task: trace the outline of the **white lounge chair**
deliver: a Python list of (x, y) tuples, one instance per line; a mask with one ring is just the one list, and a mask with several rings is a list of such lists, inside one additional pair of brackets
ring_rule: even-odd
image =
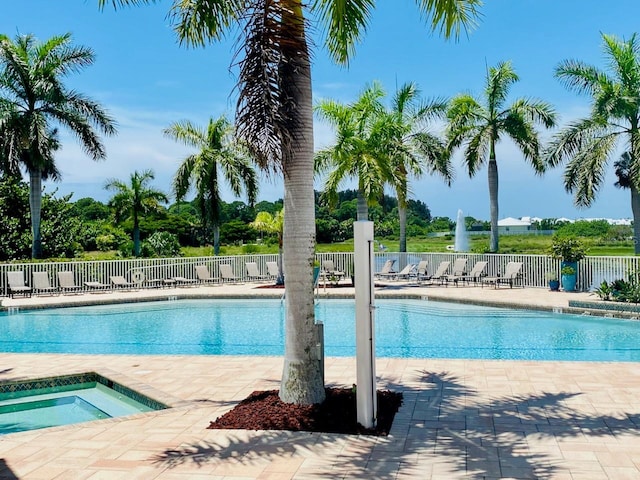
[(58, 288), (51, 285), (48, 272), (44, 271), (39, 272), (33, 272), (32, 276), (33, 280), (33, 294), (52, 294), (58, 292)]
[(266, 262), (267, 269), (267, 273), (269, 277), (269, 278), (274, 280), (278, 278), (279, 274), (279, 271), (277, 262), (269, 261)]
[(201, 283), (207, 283), (209, 284), (218, 282), (219, 280), (218, 278), (211, 276), (210, 272), (206, 265), (195, 265), (195, 269), (197, 280)]
[(71, 292), (80, 292), (83, 286), (75, 284), (74, 273), (71, 271), (59, 271), (57, 274), (59, 287), (62, 293)]
[(103, 291), (110, 290), (111, 285), (97, 281), (84, 281), (84, 286), (93, 291)]
[(15, 271), (11, 271), (7, 272), (8, 292), (12, 299), (16, 294), (31, 297), (32, 291), (31, 287), (27, 286), (25, 282), (23, 270), (19, 270)]
[(335, 265), (333, 260), (324, 260), (322, 263), (322, 267), (321, 274), (325, 280), (328, 278), (330, 279), (333, 278), (339, 279), (345, 276), (345, 273), (343, 271), (336, 269)]
[(427, 275), (424, 279), (430, 281), (431, 285), (437, 281), (441, 284), (443, 283), (450, 265), (450, 261), (442, 261), (437, 268), (435, 272), (431, 275)]
[(247, 272), (247, 276), (248, 280), (253, 281), (264, 281), (269, 279), (271, 275), (261, 274), (258, 267), (257, 262), (246, 262), (245, 264)]
[(177, 286), (193, 286), (197, 285), (199, 281), (196, 279), (186, 277), (182, 276), (175, 276), (170, 280), (173, 280), (176, 287)]
[(219, 265), (222, 282), (238, 283), (241, 279), (233, 273), (232, 264), (221, 264)]
[(408, 279), (412, 276), (417, 264), (409, 263), (403, 269), (398, 272), (392, 272), (388, 274), (378, 274), (385, 278), (394, 279), (392, 280)]
[(495, 288), (498, 288), (500, 284), (508, 284), (512, 288), (515, 283), (522, 278), (522, 273), (521, 271), (523, 266), (523, 262), (508, 262), (505, 268), (504, 274), (496, 276), (490, 277), (484, 277), (482, 280), (483, 285), (486, 283), (493, 284)]
[(387, 259), (384, 264), (382, 268), (379, 272), (376, 272), (374, 276), (377, 277), (385, 277), (395, 273), (393, 270), (393, 264), (394, 266), (396, 260), (394, 259)]
[(486, 270), (488, 263), (487, 261), (477, 261), (471, 271), (466, 275), (460, 277), (455, 281), (457, 287), (459, 280), (467, 283), (474, 282), (474, 284), (478, 284), (486, 274)]
[(122, 289), (131, 290), (137, 287), (137, 283), (127, 281), (124, 276), (111, 276), (110, 279), (112, 285), (117, 289)]
[(450, 274), (444, 276), (443, 279), (446, 283), (453, 282), (457, 285), (458, 279), (466, 275), (466, 266), (468, 261), (467, 258), (457, 258), (454, 262)]

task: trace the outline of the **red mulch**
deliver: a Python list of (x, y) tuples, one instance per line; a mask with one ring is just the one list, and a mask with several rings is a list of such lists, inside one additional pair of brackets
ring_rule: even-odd
[(356, 422), (356, 394), (351, 388), (326, 388), (326, 399), (322, 404), (306, 405), (287, 404), (281, 401), (276, 390), (253, 392), (250, 396), (243, 400), (233, 409), (210, 424), (209, 429), (283, 430), (387, 436), (389, 432), (395, 415), (402, 403), (402, 394), (388, 391), (377, 391), (378, 419), (376, 429), (366, 429)]

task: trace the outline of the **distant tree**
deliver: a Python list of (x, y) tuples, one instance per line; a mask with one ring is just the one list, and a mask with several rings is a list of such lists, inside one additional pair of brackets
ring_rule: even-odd
[(603, 48), (609, 71), (575, 60), (564, 60), (556, 69), (555, 74), (568, 88), (591, 96), (591, 112), (587, 117), (574, 121), (555, 135), (547, 150), (547, 158), (550, 165), (555, 166), (566, 161), (564, 184), (566, 191), (573, 192), (576, 205), (586, 207), (591, 205), (605, 177), (606, 166), (622, 141), (627, 149), (629, 170), (621, 169), (621, 173), (630, 174), (629, 185), (634, 223), (634, 241), (635, 255), (640, 253), (640, 46), (635, 33), (628, 41), (618, 40), (615, 36), (602, 34)]
[(503, 136), (508, 136), (516, 145), (530, 164), (539, 175), (545, 171), (545, 164), (542, 158), (539, 136), (534, 125), (539, 123), (548, 128), (555, 125), (555, 113), (550, 105), (542, 101), (522, 98), (516, 100), (510, 105), (505, 105), (510, 87), (519, 79), (509, 62), (501, 62), (495, 67), (488, 68), (484, 96), (481, 101), (468, 94), (461, 94), (452, 99), (448, 111), (447, 139), (450, 151), (465, 145), (463, 161), (470, 177), (474, 176), (483, 164), (488, 163), (491, 232), (490, 237), (490, 252), (497, 252), (499, 247), (498, 232), (498, 168), (496, 156), (496, 146)]
[(108, 206), (101, 202), (95, 200), (89, 197), (78, 199), (73, 205), (73, 212), (82, 220), (86, 221), (105, 220), (109, 219), (111, 212)]
[[(31, 237), (29, 233), (29, 188), (28, 184), (14, 176), (3, 175), (0, 179), (0, 261), (27, 259), (31, 257)], [(47, 258), (55, 258), (59, 257), (70, 258), (82, 250), (81, 241), (81, 236), (85, 228), (83, 224), (73, 213), (69, 195), (57, 198), (52, 194), (44, 192), (42, 200), (43, 221), (41, 226), (42, 236), (43, 256)]]
[(411, 192), (409, 182), (410, 177), (419, 178), (425, 171), (440, 174), (448, 185), (451, 181), (452, 173), (449, 156), (445, 154), (445, 145), (440, 138), (427, 130), (428, 123), (444, 116), (446, 109), (446, 102), (435, 99), (424, 103), (420, 98), (420, 92), (415, 83), (408, 83), (401, 86), (396, 92), (392, 100), (390, 108), (385, 110), (376, 120), (380, 125), (381, 138), (380, 142), (381, 154), (388, 158), (391, 176), (388, 181), (396, 193), (399, 224), (399, 252), (406, 252), (406, 237), (408, 198)]
[(201, 216), (205, 232), (210, 228), (213, 232), (214, 254), (219, 256), (221, 215), (220, 181), (224, 178), (235, 196), (239, 196), (245, 189), (250, 205), (254, 204), (258, 189), (257, 175), (251, 164), (247, 151), (234, 138), (232, 124), (222, 115), (216, 119), (211, 118), (206, 129), (201, 128), (188, 121), (174, 123), (164, 131), (165, 135), (190, 147), (196, 148), (197, 152), (189, 155), (183, 160), (174, 178), (173, 188), (177, 201), (183, 200), (192, 186), (196, 193), (195, 204)]
[(56, 125), (61, 126), (71, 131), (77, 138), (86, 153), (94, 160), (104, 159), (106, 155), (96, 129), (105, 134), (115, 134), (114, 122), (100, 105), (74, 90), (68, 89), (63, 83), (64, 77), (92, 64), (94, 60), (93, 51), (89, 48), (71, 45), (71, 34), (64, 34), (40, 43), (32, 35), (18, 36), (13, 41), (4, 35), (0, 35), (0, 160), (5, 171), (15, 173), (22, 167), (28, 172), (30, 184), (29, 204), (31, 215), (32, 247), (31, 258), (40, 258), (43, 253), (41, 231), (42, 181), (47, 179), (60, 180), (60, 173), (55, 163), (54, 153), (59, 147)]
[(331, 206), (338, 203), (338, 191), (344, 180), (351, 179), (357, 181), (357, 220), (368, 220), (368, 206), (373, 204), (383, 196), (385, 182), (391, 179), (392, 175), (388, 157), (382, 156), (382, 132), (376, 128), (376, 121), (384, 112), (384, 107), (381, 101), (384, 95), (381, 85), (376, 82), (365, 88), (354, 102), (345, 104), (332, 100), (320, 100), (314, 108), (316, 115), (334, 128), (336, 133), (336, 138), (333, 144), (317, 151), (315, 155), (315, 170), (321, 174), (326, 174), (323, 196)]
[(152, 170), (146, 170), (140, 173), (136, 171), (131, 175), (130, 180), (128, 184), (117, 179), (109, 179), (105, 185), (105, 189), (116, 192), (109, 202), (109, 206), (114, 209), (115, 217), (117, 222), (127, 219), (131, 219), (133, 223), (133, 250), (135, 256), (140, 256), (141, 249), (140, 232), (140, 220), (142, 216), (159, 209), (161, 203), (168, 203), (168, 198), (165, 193), (149, 186), (149, 182), (155, 178)]

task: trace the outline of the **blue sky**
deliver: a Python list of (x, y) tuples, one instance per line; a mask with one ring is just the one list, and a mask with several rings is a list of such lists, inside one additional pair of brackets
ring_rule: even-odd
[[(96, 64), (68, 78), (69, 85), (103, 104), (118, 122), (118, 136), (104, 139), (108, 156), (107, 161), (96, 163), (85, 156), (73, 138), (63, 135), (63, 147), (56, 157), (63, 181), (47, 185), (48, 192), (56, 188), (60, 194), (74, 192), (73, 201), (88, 195), (105, 202), (110, 194), (102, 188), (107, 178), (127, 179), (134, 170), (153, 169), (156, 175), (155, 186), (169, 192), (171, 178), (188, 149), (162, 136), (162, 130), (175, 121), (187, 119), (201, 125), (224, 113), (233, 116), (235, 72), (230, 66), (234, 49), (233, 39), (198, 50), (180, 47), (166, 17), (171, 1), (163, 0), (155, 4), (100, 12), (96, 0), (22, 0), (0, 2), (0, 32), (10, 35), (31, 33), (40, 39), (71, 31), (74, 43), (91, 47), (96, 53)], [(465, 91), (480, 96), (487, 67), (510, 59), (521, 80), (511, 89), (511, 97), (537, 97), (555, 105), (561, 125), (588, 113), (589, 100), (565, 89), (553, 76), (554, 67), (563, 59), (574, 58), (605, 68), (601, 45), (601, 32), (628, 39), (638, 27), (640, 4), (635, 0), (604, 2), (600, 0), (488, 0), (482, 10), (482, 19), (475, 30), (456, 41), (445, 41), (425, 28), (412, 1), (380, 1), (369, 28), (348, 68), (334, 66), (322, 48), (320, 28), (314, 28), (313, 88), (315, 98), (331, 98), (346, 102), (353, 100), (369, 81), (379, 80), (391, 96), (397, 85), (412, 81), (419, 85), (425, 97), (449, 97)], [(509, 216), (630, 218), (629, 192), (613, 188), (615, 178), (612, 167), (594, 205), (588, 209), (575, 209), (571, 196), (563, 191), (561, 167), (538, 178), (513, 145), (505, 141), (498, 148), (500, 219)], [(428, 176), (412, 182), (412, 197), (426, 203), (434, 216), (447, 216), (455, 220), (458, 209), (475, 218), (489, 219), (486, 166), (470, 180), (456, 157), (456, 179), (450, 188), (438, 178)], [(282, 184), (276, 178), (263, 178), (259, 199), (272, 200), (283, 197)], [(316, 122), (315, 143), (317, 147), (330, 143), (333, 135), (328, 127)], [(227, 191), (222, 198), (230, 202), (235, 198)]]

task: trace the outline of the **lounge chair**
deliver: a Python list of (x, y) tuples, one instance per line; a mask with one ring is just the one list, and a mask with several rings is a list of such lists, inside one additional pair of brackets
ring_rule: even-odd
[(275, 280), (277, 279), (279, 275), (279, 271), (277, 262), (269, 261), (266, 262), (267, 270), (267, 274), (270, 279)]
[(515, 283), (522, 278), (522, 273), (521, 271), (523, 266), (523, 262), (509, 262), (505, 268), (504, 274), (496, 276), (490, 277), (484, 277), (482, 280), (482, 284), (493, 284), (495, 288), (498, 288), (500, 284), (508, 284), (512, 288)]
[(380, 271), (375, 273), (374, 276), (377, 277), (385, 277), (395, 273), (393, 269), (396, 260), (394, 259), (387, 259), (384, 264)]
[(230, 264), (219, 264), (221, 278), (222, 282), (238, 283), (241, 279), (233, 273), (232, 265)]
[(385, 278), (394, 279), (392, 280), (408, 279), (413, 276), (413, 273), (417, 265), (409, 262), (403, 269), (398, 272), (390, 272), (392, 273), (381, 275)]
[(427, 277), (428, 261), (426, 260), (420, 260), (415, 269), (410, 273), (409, 278), (418, 281)]
[(428, 280), (432, 284), (438, 281), (442, 285), (445, 280), (446, 275), (450, 265), (450, 261), (442, 261), (437, 268), (435, 272), (431, 275), (427, 275), (423, 280)]
[(245, 264), (247, 272), (247, 276), (248, 280), (253, 281), (264, 281), (269, 279), (271, 275), (261, 274), (259, 270), (256, 262), (246, 262)]
[(206, 265), (195, 265), (195, 269), (197, 280), (201, 283), (209, 284), (218, 282), (219, 280), (218, 278), (211, 276), (209, 269)]
[(58, 288), (51, 285), (48, 272), (44, 271), (39, 272), (33, 272), (32, 276), (33, 280), (33, 294), (52, 294), (58, 292)]
[(454, 262), (452, 269), (451, 274), (445, 275), (443, 279), (446, 283), (453, 282), (457, 285), (459, 279), (465, 276), (466, 272), (467, 258), (457, 258)]
[(169, 280), (173, 280), (175, 286), (194, 286), (198, 284), (200, 280), (196, 279), (189, 278), (182, 276), (175, 276)]
[(341, 278), (345, 276), (345, 274), (343, 271), (336, 269), (333, 260), (324, 260), (322, 263), (322, 268), (321, 273), (322, 277), (326, 280), (327, 278), (331, 279), (335, 279), (339, 280)]
[(83, 286), (75, 284), (74, 273), (71, 271), (59, 271), (57, 274), (59, 287), (62, 293), (73, 292), (80, 292)]
[(110, 279), (112, 285), (117, 289), (123, 289), (130, 290), (138, 286), (138, 284), (134, 282), (130, 282), (125, 279), (124, 276), (111, 276)]
[(110, 285), (97, 281), (84, 281), (84, 286), (91, 290), (98, 291), (103, 291), (108, 290), (110, 289)]
[(22, 270), (15, 271), (11, 271), (7, 272), (8, 292), (12, 299), (16, 294), (31, 297), (32, 291), (31, 287), (27, 286), (24, 279), (24, 274)]
[(466, 275), (460, 277), (455, 281), (456, 287), (459, 281), (466, 282), (468, 284), (472, 282), (475, 284), (478, 284), (486, 274), (486, 270), (488, 262), (486, 261), (477, 261), (471, 271)]

